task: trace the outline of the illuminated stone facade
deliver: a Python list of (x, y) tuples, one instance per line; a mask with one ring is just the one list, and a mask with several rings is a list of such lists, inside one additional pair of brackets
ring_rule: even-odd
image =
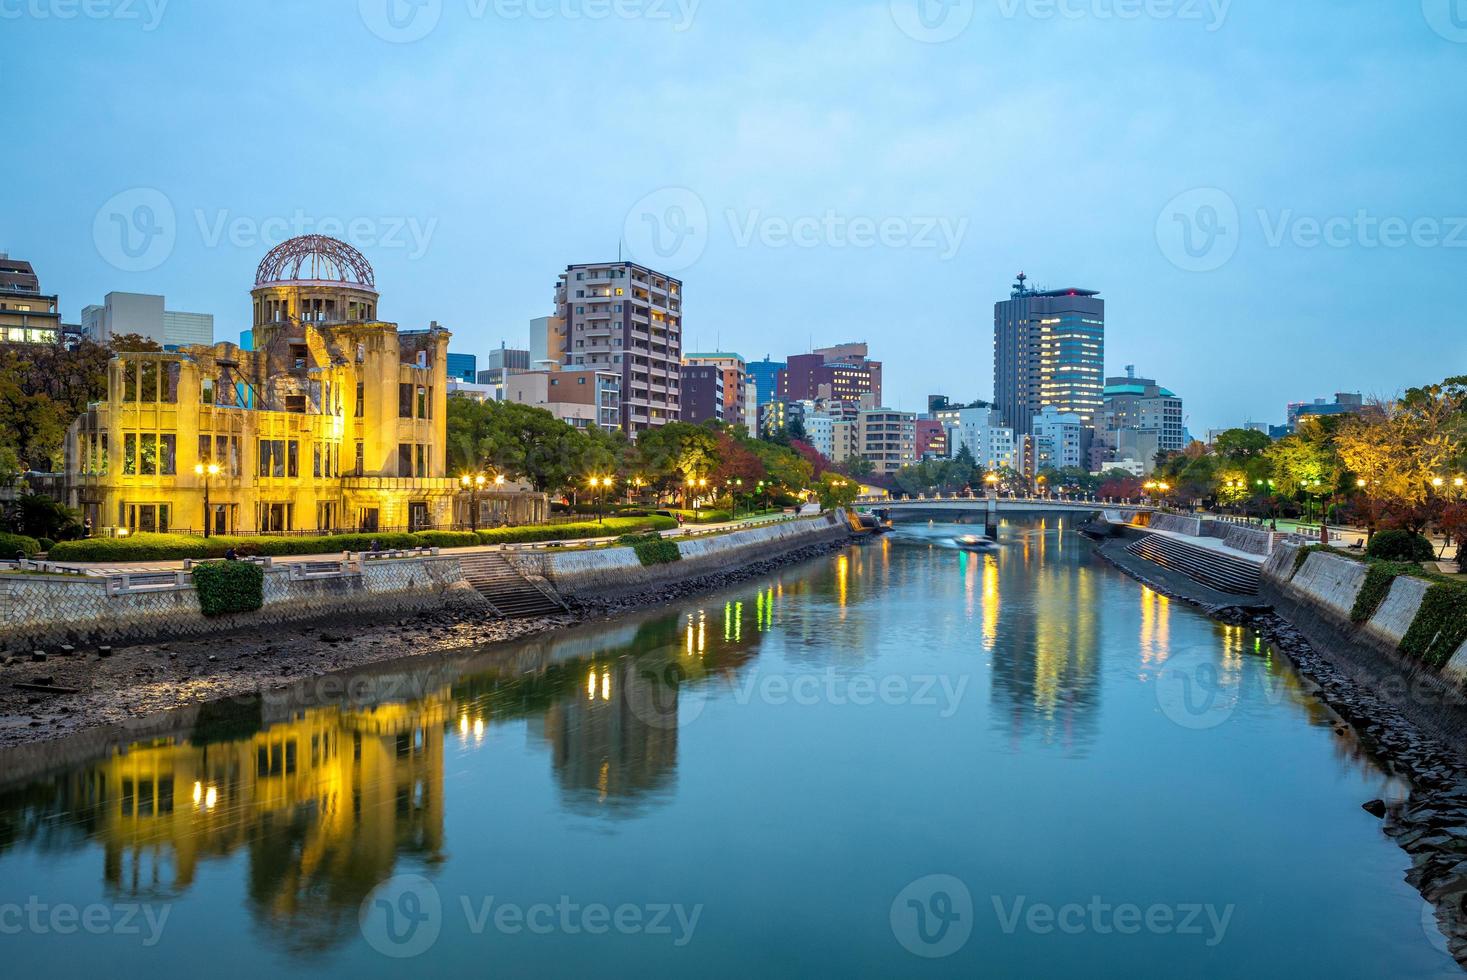
[(312, 236), (283, 243), (262, 261), (253, 292), (253, 347), (249, 352), (229, 343), (184, 348), (176, 352), (119, 354), (109, 365), (107, 401), (93, 405), (73, 424), (67, 443), (68, 495), (98, 533), (201, 530), (207, 525), (214, 533), (247, 533), (414, 530), (451, 525), (456, 481), (445, 478), (448, 332), (438, 327), (408, 334), (377, 318), (378, 296), (370, 267), (358, 252), (341, 242)]

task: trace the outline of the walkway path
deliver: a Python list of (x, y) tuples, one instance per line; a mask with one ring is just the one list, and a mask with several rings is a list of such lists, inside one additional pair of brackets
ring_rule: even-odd
[[(134, 562), (54, 562), (57, 567), (95, 575), (175, 572), (185, 569), (184, 559)], [(456, 556), (471, 556), (479, 554), (572, 547), (585, 547), (608, 544), (616, 540), (616, 536), (589, 539), (581, 538), (516, 545), (493, 545), (445, 550), (445, 554)], [(789, 515), (765, 515), (763, 516), (713, 524), (690, 525), (660, 533), (666, 538), (683, 538), (700, 536), (788, 520)], [(337, 552), (327, 554), (282, 556), (271, 558), (274, 564), (303, 564), (344, 561), (349, 553)]]

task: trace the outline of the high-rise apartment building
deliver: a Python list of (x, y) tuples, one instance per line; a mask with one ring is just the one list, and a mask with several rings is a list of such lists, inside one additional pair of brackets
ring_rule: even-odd
[(0, 343), (54, 344), (60, 342), (62, 335), (58, 296), (41, 294), (39, 279), (29, 262), (10, 258), (6, 253), (0, 253)]
[(947, 429), (943, 422), (933, 419), (919, 419), (915, 424), (915, 454), (919, 460), (944, 459), (948, 457), (948, 444)]
[(880, 406), (882, 398), (882, 362), (869, 360), (869, 347), (862, 342), (815, 350), (811, 353), (791, 356), (785, 369), (778, 374), (778, 397), (787, 400), (833, 400), (855, 402), (870, 408)]
[(622, 428), (631, 436), (681, 419), (682, 305), (683, 282), (632, 262), (572, 265), (560, 276), (556, 291), (557, 317), (565, 323), (560, 362), (567, 367), (609, 370), (621, 374)]
[(1005, 424), (1019, 435), (1032, 435), (1033, 418), (1049, 405), (1061, 412), (1078, 415), (1087, 427), (1093, 424), (1103, 408), (1105, 303), (1096, 291), (1072, 288), (1046, 291), (1031, 290), (1022, 272), (1008, 299), (994, 304), (994, 392), (996, 405)]
[(565, 348), (565, 323), (561, 318), (552, 316), (532, 319), (530, 325), (529, 365), (531, 369), (539, 371), (556, 369), (561, 366)]
[(214, 341), (214, 320), (213, 315), (166, 310), (164, 297), (159, 295), (114, 292), (107, 293), (102, 304), (85, 306), (82, 312), (82, 327), (85, 334), (96, 343), (106, 344), (115, 336), (132, 334), (146, 338), (169, 350), (191, 345), (212, 345)]

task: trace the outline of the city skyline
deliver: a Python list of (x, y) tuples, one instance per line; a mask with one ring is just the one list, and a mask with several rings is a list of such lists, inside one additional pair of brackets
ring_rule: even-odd
[[(265, 4), (217, 13), (166, 5), (158, 17), (9, 17), (14, 71), (49, 97), (19, 102), (14, 117), (36, 151), (13, 160), (13, 181), (29, 188), (0, 223), (0, 249), (32, 262), (69, 323), (111, 290), (165, 295), (179, 308), (214, 314), (223, 338), (247, 324), (235, 285), (258, 255), (297, 232), (336, 231), (371, 257), (404, 327), (443, 323), (469, 353), (518, 342), (527, 321), (552, 312), (554, 275), (572, 262), (639, 261), (688, 283), (687, 348), (735, 350), (751, 361), (862, 338), (887, 362), (890, 407), (919, 411), (929, 392), (990, 398), (983, 354), (991, 340), (987, 308), (1021, 269), (1041, 288), (1077, 283), (1103, 291), (1109, 306), (1107, 373), (1130, 362), (1186, 397), (1194, 434), (1251, 420), (1282, 423), (1283, 404), (1350, 391), (1385, 395), (1441, 376), (1419, 351), (1439, 349), (1451, 363), (1467, 352), (1449, 283), (1467, 223), (1454, 217), (1463, 167), (1440, 120), (1459, 115), (1465, 95), (1449, 83), (1467, 48), (1417, 6), (1338, 8), (1325, 23), (1305, 12), (1221, 4), (1167, 17), (1044, 16), (1035, 4), (978, 13), (944, 44), (913, 37), (901, 4), (817, 5), (746, 20), (726, 5), (662, 6), (669, 18), (513, 17), (447, 5), (420, 40), (391, 34), (363, 2), (328, 11)], [(642, 77), (649, 136), (638, 149), (615, 146), (615, 121), (597, 119), (597, 76)], [(265, 45), (280, 17), (317, 40), (311, 52), (242, 87), (221, 48)], [(596, 166), (541, 150), (545, 118), (572, 116), (602, 150)], [(1068, 142), (1060, 160), (979, 151), (998, 135), (1015, 147), (1058, 133)], [(361, 83), (325, 102), (287, 99), (347, 69)], [(781, 297), (775, 317), (749, 317), (744, 291), (755, 281)], [(199, 93), (162, 118), (144, 108), (174, 91), (180, 75)], [(1420, 343), (1358, 353), (1384, 330), (1411, 328)], [(1223, 90), (1192, 66), (1222, 58), (1233, 82)], [(967, 351), (972, 369), (926, 353)], [(358, 146), (369, 146), (370, 168), (347, 163)], [(485, 269), (494, 287), (495, 308), (482, 303)], [(1251, 141), (1249, 154), (1227, 152), (1240, 132)], [(109, 167), (92, 166), (96, 144), (105, 145)], [(679, 249), (678, 228), (691, 228), (694, 245)], [(141, 254), (118, 250), (124, 228)], [(1041, 68), (1053, 61), (1070, 67), (1062, 78)]]

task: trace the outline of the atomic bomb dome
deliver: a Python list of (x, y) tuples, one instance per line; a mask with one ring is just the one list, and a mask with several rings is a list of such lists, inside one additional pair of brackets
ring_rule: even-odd
[(370, 322), (377, 320), (378, 294), (371, 265), (359, 251), (346, 243), (326, 236), (310, 235), (290, 239), (273, 248), (258, 265), (253, 291), (253, 326), (258, 329), (270, 325)]
[(339, 240), (319, 235), (307, 235), (288, 240), (275, 247), (264, 257), (257, 270), (255, 286), (298, 284), (345, 284), (375, 291), (374, 273), (366, 258), (355, 248)]

